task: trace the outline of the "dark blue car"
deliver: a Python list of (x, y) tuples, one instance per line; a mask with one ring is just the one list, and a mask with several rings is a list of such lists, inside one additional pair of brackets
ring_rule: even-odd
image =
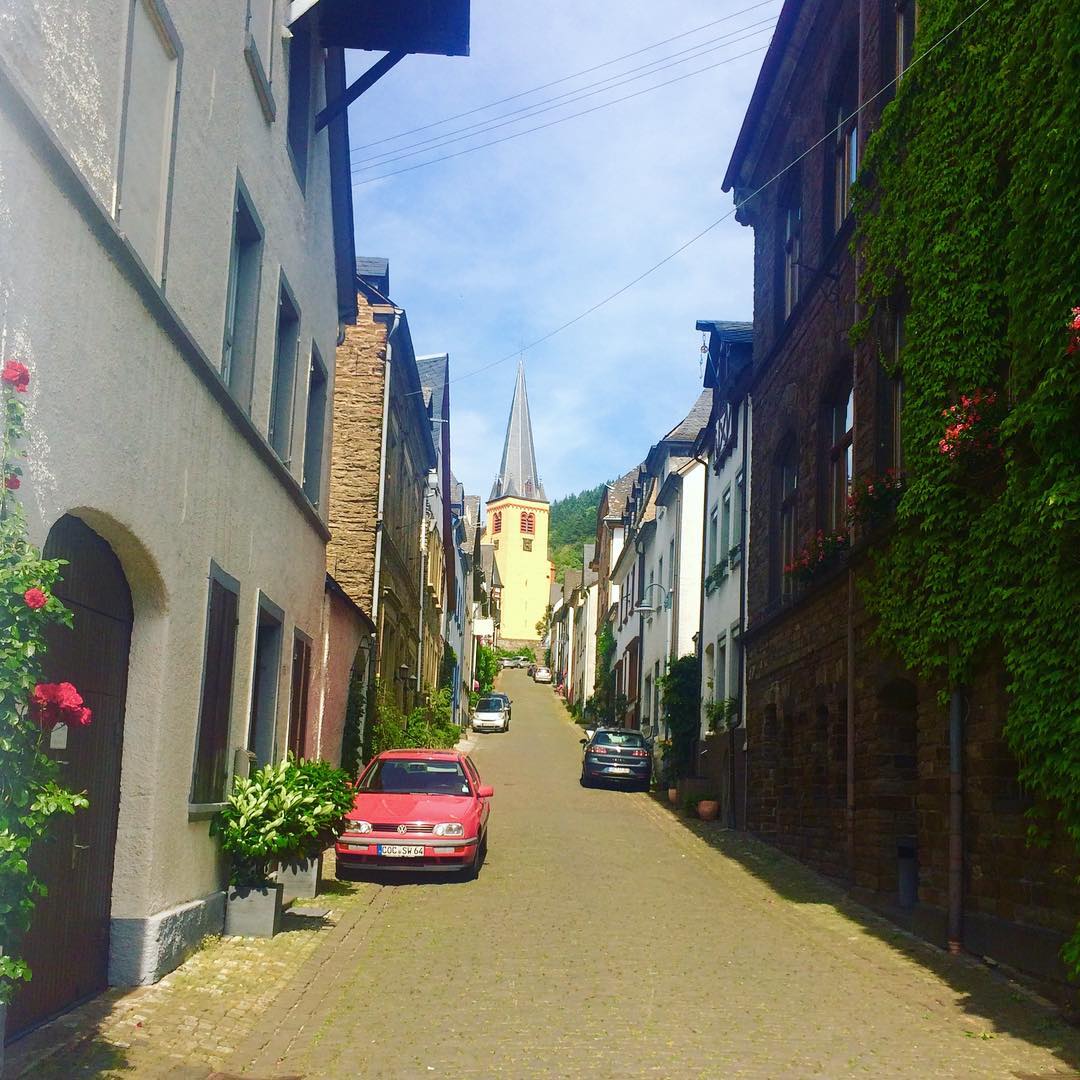
[(582, 786), (588, 787), (600, 782), (636, 787), (641, 790), (649, 790), (652, 766), (652, 756), (649, 744), (639, 731), (616, 727), (601, 727), (594, 732), (591, 737), (581, 740), (584, 750), (581, 778)]

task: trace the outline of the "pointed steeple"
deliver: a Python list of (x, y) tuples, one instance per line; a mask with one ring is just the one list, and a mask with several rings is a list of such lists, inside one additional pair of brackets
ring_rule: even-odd
[(501, 469), (489, 496), (489, 501), (507, 497), (516, 497), (546, 503), (547, 499), (537, 469), (525, 381), (524, 362), (520, 361), (503, 451)]

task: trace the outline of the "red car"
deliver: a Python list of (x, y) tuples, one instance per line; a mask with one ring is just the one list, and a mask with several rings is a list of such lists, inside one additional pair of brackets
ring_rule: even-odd
[(455, 871), (473, 877), (478, 873), (486, 851), (488, 821), (493, 788), (483, 785), (474, 764), (465, 754), (452, 750), (400, 750), (385, 751), (370, 761), (357, 782), (353, 808), (347, 816), (346, 828), (335, 847), (338, 878), (348, 878), (354, 870)]

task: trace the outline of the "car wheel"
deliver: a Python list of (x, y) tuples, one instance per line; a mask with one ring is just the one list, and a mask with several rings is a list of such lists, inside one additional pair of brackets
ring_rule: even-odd
[(580, 785), (583, 787), (588, 788), (592, 786), (592, 782), (587, 776), (583, 769), (580, 779)]

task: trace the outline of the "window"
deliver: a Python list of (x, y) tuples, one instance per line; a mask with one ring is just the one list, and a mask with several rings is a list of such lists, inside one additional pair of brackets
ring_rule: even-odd
[(278, 316), (268, 434), (269, 442), (279, 457), (288, 466), (291, 449), (296, 361), (299, 341), (300, 318), (298, 310), (287, 283), (282, 274), (279, 289)]
[(794, 440), (789, 440), (780, 456), (777, 467), (779, 560), (777, 580), (779, 584), (779, 593), (782, 599), (789, 599), (792, 592), (792, 578), (783, 572), (783, 568), (792, 563), (795, 557), (797, 521), (796, 517), (797, 481), (797, 451)]
[(710, 513), (708, 539), (708, 565), (710, 569), (716, 566), (719, 558), (719, 551), (718, 510), (714, 506)]
[(732, 504), (731, 492), (730, 488), (723, 493), (721, 501), (720, 534), (720, 550), (719, 555), (721, 560), (726, 558), (730, 549), (732, 522), (731, 518)]
[(303, 489), (312, 505), (318, 508), (321, 489), (327, 398), (327, 372), (316, 346), (313, 342), (311, 351), (305, 432), (303, 471)]
[(741, 470), (735, 477), (735, 492), (734, 513), (732, 527), (732, 547), (741, 549), (744, 539), (746, 507), (745, 500), (745, 477)]
[(283, 612), (265, 596), (259, 595), (250, 723), (247, 747), (254, 755), (258, 767), (273, 762), (275, 757), (276, 715), (278, 688), (278, 675), (281, 657)]
[(242, 182), (238, 176), (233, 207), (233, 233), (227, 290), (221, 374), (233, 397), (246, 412), (250, 412), (254, 370), (257, 317), (263, 243), (263, 230)]
[(672, 538), (669, 543), (668, 582), (668, 587), (670, 592), (674, 587), (675, 567), (675, 542)]
[(528, 551), (533, 551), (533, 539), (528, 537), (522, 538), (522, 544), (523, 550)]
[(731, 628), (729, 635), (730, 647), (730, 664), (728, 686), (728, 696), (737, 700), (741, 699), (741, 655), (742, 647), (738, 623), (734, 623)]
[(225, 798), (225, 787), (228, 771), (230, 722), (235, 656), (239, 583), (211, 563), (209, 587), (204, 661), (198, 728), (190, 798), (192, 805), (220, 803)]
[(531, 535), (535, 533), (535, 514), (530, 512), (523, 511), (520, 516), (520, 531), (524, 534)]
[(847, 503), (851, 491), (853, 447), (853, 391), (849, 388), (828, 408), (830, 440), (828, 469), (829, 473), (827, 504), (827, 526), (830, 531), (840, 529), (846, 521)]
[(831, 206), (830, 236), (839, 232), (851, 209), (851, 190), (857, 175), (858, 165), (858, 131), (856, 65), (855, 59), (850, 56), (841, 63), (843, 82), (830, 96), (831, 101), (828, 123), (831, 134), (829, 153), (830, 159), (827, 172), (832, 188), (832, 197), (826, 204)]
[(721, 636), (717, 641), (716, 650), (716, 664), (714, 678), (714, 700), (719, 702), (725, 700), (728, 695), (727, 672), (727, 645), (725, 636)]
[(307, 748), (308, 704), (308, 692), (310, 675), (311, 653), (310, 640), (298, 630), (294, 636), (288, 737), (287, 742), (287, 749), (298, 757), (306, 756)]
[(175, 126), (177, 118), (181, 52), (178, 38), (161, 0), (131, 0), (128, 45), (128, 66), (124, 97), (115, 214), (118, 225), (154, 279), (164, 281), (167, 230), (171, 190)]
[(895, 72), (898, 77), (908, 68), (912, 60), (917, 18), (917, 5), (915, 0), (896, 0), (895, 7), (895, 39), (896, 43)]
[(788, 317), (798, 302), (800, 294), (800, 275), (802, 220), (800, 177), (797, 168), (792, 173), (783, 188), (779, 203), (782, 220), (782, 251), (783, 285), (782, 290), (784, 319)]
[(306, 187), (308, 156), (312, 122), (311, 110), (313, 73), (312, 66), (312, 41), (307, 21), (290, 27), (291, 37), (288, 50), (288, 92), (287, 145), (294, 172), (302, 190)]
[(656, 579), (662, 586), (664, 583), (664, 560), (662, 554), (658, 560), (658, 566), (656, 575)]
[(276, 106), (270, 89), (272, 72), (274, 25), (274, 0), (248, 0), (246, 26), (245, 58), (266, 120), (271, 123), (276, 117)]
[(651, 727), (652, 684), (652, 675), (646, 675), (644, 681), (644, 692), (642, 706), (642, 728)]
[(502, 527), (502, 515), (501, 511), (495, 511), (493, 517), (492, 530), (493, 534), (500, 534)]
[(894, 357), (893, 375), (888, 382), (888, 406), (889, 466), (898, 472), (902, 472), (904, 463), (902, 437), (902, 418), (904, 395), (904, 381), (900, 366), (903, 348), (905, 343), (905, 316), (901, 314), (895, 318), (893, 339)]

